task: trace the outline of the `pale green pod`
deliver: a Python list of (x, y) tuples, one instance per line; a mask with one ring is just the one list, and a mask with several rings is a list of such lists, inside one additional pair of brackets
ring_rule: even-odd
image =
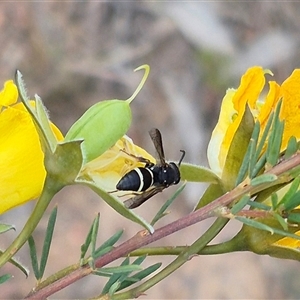
[(83, 140), (82, 146), (84, 161), (86, 163), (98, 157), (111, 147), (126, 133), (129, 128), (132, 118), (130, 106), (131, 101), (134, 99), (143, 86), (149, 74), (150, 68), (148, 65), (143, 65), (136, 69), (135, 71), (144, 69), (145, 73), (139, 85), (131, 97), (126, 100), (107, 100), (99, 102), (88, 109), (73, 125), (65, 136), (65, 141), (78, 140)]
[(107, 100), (95, 104), (86, 111), (73, 125), (65, 136), (65, 140), (69, 141), (81, 139), (83, 140), (82, 147), (85, 162), (89, 162), (102, 154), (116, 143), (128, 130), (132, 119), (130, 106), (128, 101), (120, 100)]

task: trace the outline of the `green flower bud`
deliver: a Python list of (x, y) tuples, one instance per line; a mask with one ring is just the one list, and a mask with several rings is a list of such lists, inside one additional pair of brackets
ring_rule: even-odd
[(132, 119), (130, 105), (131, 102), (142, 88), (148, 76), (150, 69), (148, 65), (143, 65), (135, 70), (145, 69), (144, 75), (138, 87), (131, 97), (127, 100), (106, 100), (98, 103), (89, 108), (83, 115), (82, 117), (77, 120), (70, 129), (65, 138), (66, 141), (77, 140), (83, 140), (82, 147), (84, 158), (84, 164), (98, 157), (115, 144), (128, 130)]

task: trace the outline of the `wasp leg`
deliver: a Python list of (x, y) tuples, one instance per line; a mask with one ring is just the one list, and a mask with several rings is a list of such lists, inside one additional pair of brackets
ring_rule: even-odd
[(119, 150), (123, 152), (126, 154), (131, 157), (135, 159), (139, 162), (144, 163), (148, 165), (153, 165), (153, 163), (149, 160), (145, 158), (140, 156), (136, 156), (133, 154), (127, 152), (127, 151), (123, 149)]
[[(136, 196), (141, 194), (143, 192), (139, 192), (131, 191), (125, 194), (119, 195), (116, 197), (122, 198), (120, 197), (129, 196)], [(118, 192), (123, 192), (120, 190), (112, 190), (114, 191), (110, 191), (107, 193), (112, 194)]]

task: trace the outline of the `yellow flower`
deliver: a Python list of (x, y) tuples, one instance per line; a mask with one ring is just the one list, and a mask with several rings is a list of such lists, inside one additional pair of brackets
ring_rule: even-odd
[[(31, 117), (21, 102), (16, 104), (18, 97), (18, 91), (12, 80), (5, 82), (4, 88), (0, 93), (0, 143), (1, 147), (0, 154), (0, 176), (1, 180), (0, 193), (0, 214), (14, 207), (22, 204), (39, 196), (42, 190), (46, 173), (44, 166), (44, 155), (41, 149), (39, 138)], [(50, 125), (58, 140), (62, 140), (63, 137), (59, 130), (52, 124)]]
[[(132, 141), (128, 136), (124, 136), (112, 147), (100, 156), (86, 164), (82, 168), (80, 177), (85, 179), (94, 181), (96, 184), (107, 191), (112, 191), (116, 190), (116, 185), (121, 178), (128, 172), (134, 168), (144, 166), (145, 164), (138, 161), (136, 157), (142, 157), (148, 159), (150, 162), (155, 163), (155, 159), (143, 149), (135, 145)], [(119, 192), (118, 195), (119, 195), (125, 192)]]
[(263, 70), (261, 67), (256, 66), (247, 70), (245, 74), (242, 76), (240, 86), (236, 89), (229, 89), (224, 97), (218, 122), (213, 132), (208, 147), (208, 160), (211, 168), (217, 175), (221, 176), (229, 148), (235, 133), (240, 123), (245, 110), (245, 105), (248, 104), (255, 120), (259, 120), (261, 125), (261, 131), (262, 133), (269, 117), (279, 100), (282, 98), (282, 107), (280, 115), (281, 120), (285, 120), (285, 127), (281, 149), (286, 149), (289, 138), (294, 135), (298, 140), (300, 137), (300, 133), (299, 129), (300, 125), (300, 69), (297, 69), (280, 85), (273, 81), (269, 81), (269, 91), (266, 96), (262, 95), (262, 91), (265, 86), (265, 73), (271, 74), (271, 72)]
[[(247, 70), (241, 79), (240, 86), (236, 89), (228, 89), (222, 103), (219, 119), (217, 124), (213, 132), (208, 148), (208, 158), (211, 169), (221, 178), (227, 155), (235, 133), (239, 126), (245, 111), (246, 104), (248, 104), (254, 119), (259, 121), (261, 126), (261, 133), (264, 129), (270, 115), (274, 110), (279, 100), (282, 99), (282, 107), (279, 116), (281, 120), (285, 120), (285, 124), (281, 148), (281, 150), (286, 149), (289, 140), (291, 136), (295, 136), (298, 141), (300, 137), (300, 69), (294, 70), (292, 74), (280, 85), (273, 81), (269, 81), (269, 90), (265, 96), (262, 92), (265, 87), (265, 73), (271, 74), (270, 71), (265, 71), (260, 67), (256, 66)], [(271, 238), (267, 233), (260, 233), (260, 230), (244, 226), (243, 228), (248, 232), (249, 240), (254, 241), (251, 245), (250, 249), (254, 252), (268, 254), (272, 256), (287, 258), (299, 259), (300, 255), (300, 244), (299, 240), (287, 237), (281, 239), (279, 235)], [(263, 235), (262, 243), (259, 242), (259, 235)], [(294, 230), (295, 234), (300, 235), (300, 231)], [(295, 253), (294, 257), (291, 253)]]

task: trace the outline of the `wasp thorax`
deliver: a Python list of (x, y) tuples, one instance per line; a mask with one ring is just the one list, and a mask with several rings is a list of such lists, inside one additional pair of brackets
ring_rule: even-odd
[(170, 163), (163, 167), (155, 167), (154, 171), (153, 169), (154, 177), (154, 182), (156, 182), (165, 186), (168, 186), (173, 184), (177, 184), (180, 180), (180, 173), (178, 168), (176, 164), (174, 163)]

